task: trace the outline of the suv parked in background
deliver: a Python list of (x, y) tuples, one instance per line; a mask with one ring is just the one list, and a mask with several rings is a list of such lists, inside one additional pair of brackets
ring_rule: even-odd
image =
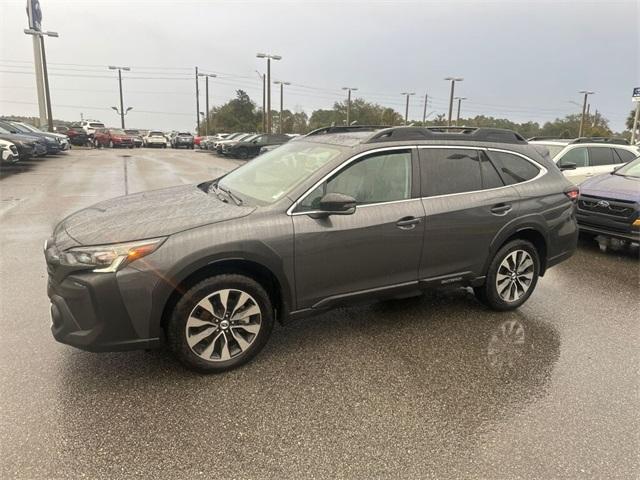
[(89, 136), (81, 126), (77, 125), (72, 125), (67, 129), (65, 133), (69, 139), (69, 142), (73, 145), (79, 146), (83, 146), (87, 144), (89, 140)]
[(167, 148), (167, 139), (165, 135), (162, 131), (150, 131), (147, 136), (143, 137), (143, 145), (146, 147), (156, 147)]
[(601, 138), (590, 138), (586, 137), (572, 140), (551, 139), (543, 140), (534, 139), (530, 141), (532, 145), (539, 145), (547, 148), (552, 159), (563, 172), (567, 178), (576, 184), (580, 184), (589, 177), (611, 172), (617, 167), (632, 160), (640, 153), (637, 147), (631, 146), (623, 139)]
[(228, 144), (223, 144), (222, 153), (231, 156), (245, 159), (257, 156), (260, 152), (260, 148), (268, 146), (281, 145), (287, 142), (291, 139), (289, 136), (282, 134), (258, 134), (236, 142), (232, 142)]
[(143, 140), (139, 130), (135, 129), (128, 129), (124, 130), (127, 135), (131, 136), (134, 142), (134, 146), (137, 148), (142, 147), (143, 143)]
[(640, 156), (630, 163), (621, 166), (611, 173), (602, 175), (589, 179), (582, 184), (578, 203), (577, 220), (581, 232), (615, 238), (621, 240), (631, 242), (640, 242)]
[(175, 135), (171, 138), (171, 142), (172, 148), (178, 148), (183, 147), (191, 149), (194, 149), (194, 138), (192, 134), (188, 132), (180, 132)]
[(81, 122), (81, 126), (85, 131), (90, 138), (92, 138), (95, 133), (95, 130), (101, 128), (105, 128), (105, 125), (101, 122), (93, 120), (86, 120)]
[(166, 341), (185, 366), (204, 372), (221, 372), (245, 363), (265, 345), (275, 320), (300, 318), (354, 302), (419, 295), (426, 287), (471, 286), (479, 300), (495, 310), (512, 310), (524, 304), (547, 269), (573, 255), (578, 235), (574, 209), (578, 191), (554, 166), (514, 131), (481, 128), (355, 127), (329, 127), (267, 153), (215, 180), (119, 197), (80, 211), (61, 221), (45, 244), (53, 335), (57, 340), (80, 348), (97, 351), (156, 347)]
[(100, 128), (95, 131), (94, 138), (94, 145), (97, 147), (104, 147), (115, 148), (119, 147), (134, 148), (134, 138), (126, 134), (124, 130), (112, 128)]

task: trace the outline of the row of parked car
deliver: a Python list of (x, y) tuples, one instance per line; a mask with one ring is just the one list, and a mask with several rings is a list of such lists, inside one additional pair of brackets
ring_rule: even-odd
[(43, 131), (32, 125), (22, 122), (0, 119), (0, 159), (3, 164), (11, 164), (16, 163), (21, 160), (27, 160), (33, 158), (42, 157), (49, 154), (55, 154), (67, 150), (71, 147), (68, 137), (64, 134), (52, 133)]
[(236, 132), (229, 134), (220, 134), (211, 136), (201, 137), (197, 143), (201, 149), (209, 150), (221, 155), (244, 159), (252, 158), (260, 154), (278, 147), (286, 143), (297, 136), (293, 135), (281, 134), (254, 133)]

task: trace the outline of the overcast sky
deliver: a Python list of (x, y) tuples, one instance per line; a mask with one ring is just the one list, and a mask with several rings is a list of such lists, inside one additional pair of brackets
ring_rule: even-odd
[[(261, 105), (261, 87), (256, 70), (265, 71), (265, 61), (254, 57), (257, 51), (283, 55), (283, 59), (272, 66), (272, 77), (293, 83), (285, 91), (285, 108), (310, 112), (344, 98), (343, 86), (359, 87), (358, 96), (405, 112), (401, 91), (417, 92), (411, 101), (410, 118), (421, 119), (424, 93), (431, 95), (428, 112), (446, 113), (450, 85), (442, 79), (451, 75), (464, 77), (455, 93), (470, 99), (463, 103), (463, 116), (485, 114), (520, 121), (531, 120), (542, 122), (580, 111), (580, 90), (589, 89), (598, 92), (591, 99), (591, 109), (601, 111), (615, 130), (621, 130), (631, 108), (631, 88), (640, 85), (640, 8), (638, 0), (562, 1), (496, 1), (350, 2), (342, 1), (286, 2), (126, 0), (40, 0), (43, 13), (43, 29), (59, 32), (60, 38), (46, 39), (54, 118), (79, 121), (80, 115), (118, 126), (119, 118), (109, 107), (118, 105), (117, 77), (106, 65), (131, 66), (124, 76), (125, 107), (134, 107), (127, 117), (127, 127), (193, 130), (196, 116), (194, 66), (220, 77), (210, 80), (210, 104), (224, 104), (240, 87)], [(32, 42), (22, 31), (26, 27), (25, 0), (2, 0), (0, 7), (0, 114), (37, 115)], [(201, 110), (204, 110), (204, 83), (201, 79)], [(273, 108), (279, 107), (279, 97), (274, 90)]]

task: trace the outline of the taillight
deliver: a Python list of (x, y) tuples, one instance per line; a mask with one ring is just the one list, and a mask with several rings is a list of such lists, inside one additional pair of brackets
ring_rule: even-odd
[(576, 186), (572, 186), (567, 188), (564, 190), (564, 193), (571, 201), (576, 202), (579, 196), (579, 188)]

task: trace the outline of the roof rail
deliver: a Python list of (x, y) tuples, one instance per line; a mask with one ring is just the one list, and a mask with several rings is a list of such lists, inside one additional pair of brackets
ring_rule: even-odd
[(436, 127), (394, 127), (388, 128), (376, 133), (364, 143), (375, 143), (388, 141), (421, 140), (466, 140), (502, 143), (527, 144), (527, 140), (515, 131), (505, 129), (476, 127), (461, 127), (440, 126)]
[(574, 140), (571, 138), (565, 138), (554, 136), (536, 136), (534, 137), (528, 138), (527, 141), (533, 141), (554, 140), (558, 140), (570, 142)]
[(618, 137), (581, 137), (576, 139), (571, 142), (572, 144), (589, 143), (604, 143), (625, 145), (629, 145), (629, 141), (624, 138)]
[(310, 132), (305, 136), (310, 136), (323, 134), (340, 133), (354, 132), (361, 131), (374, 131), (391, 127), (387, 125), (340, 125), (338, 126), (333, 126), (321, 127)]

